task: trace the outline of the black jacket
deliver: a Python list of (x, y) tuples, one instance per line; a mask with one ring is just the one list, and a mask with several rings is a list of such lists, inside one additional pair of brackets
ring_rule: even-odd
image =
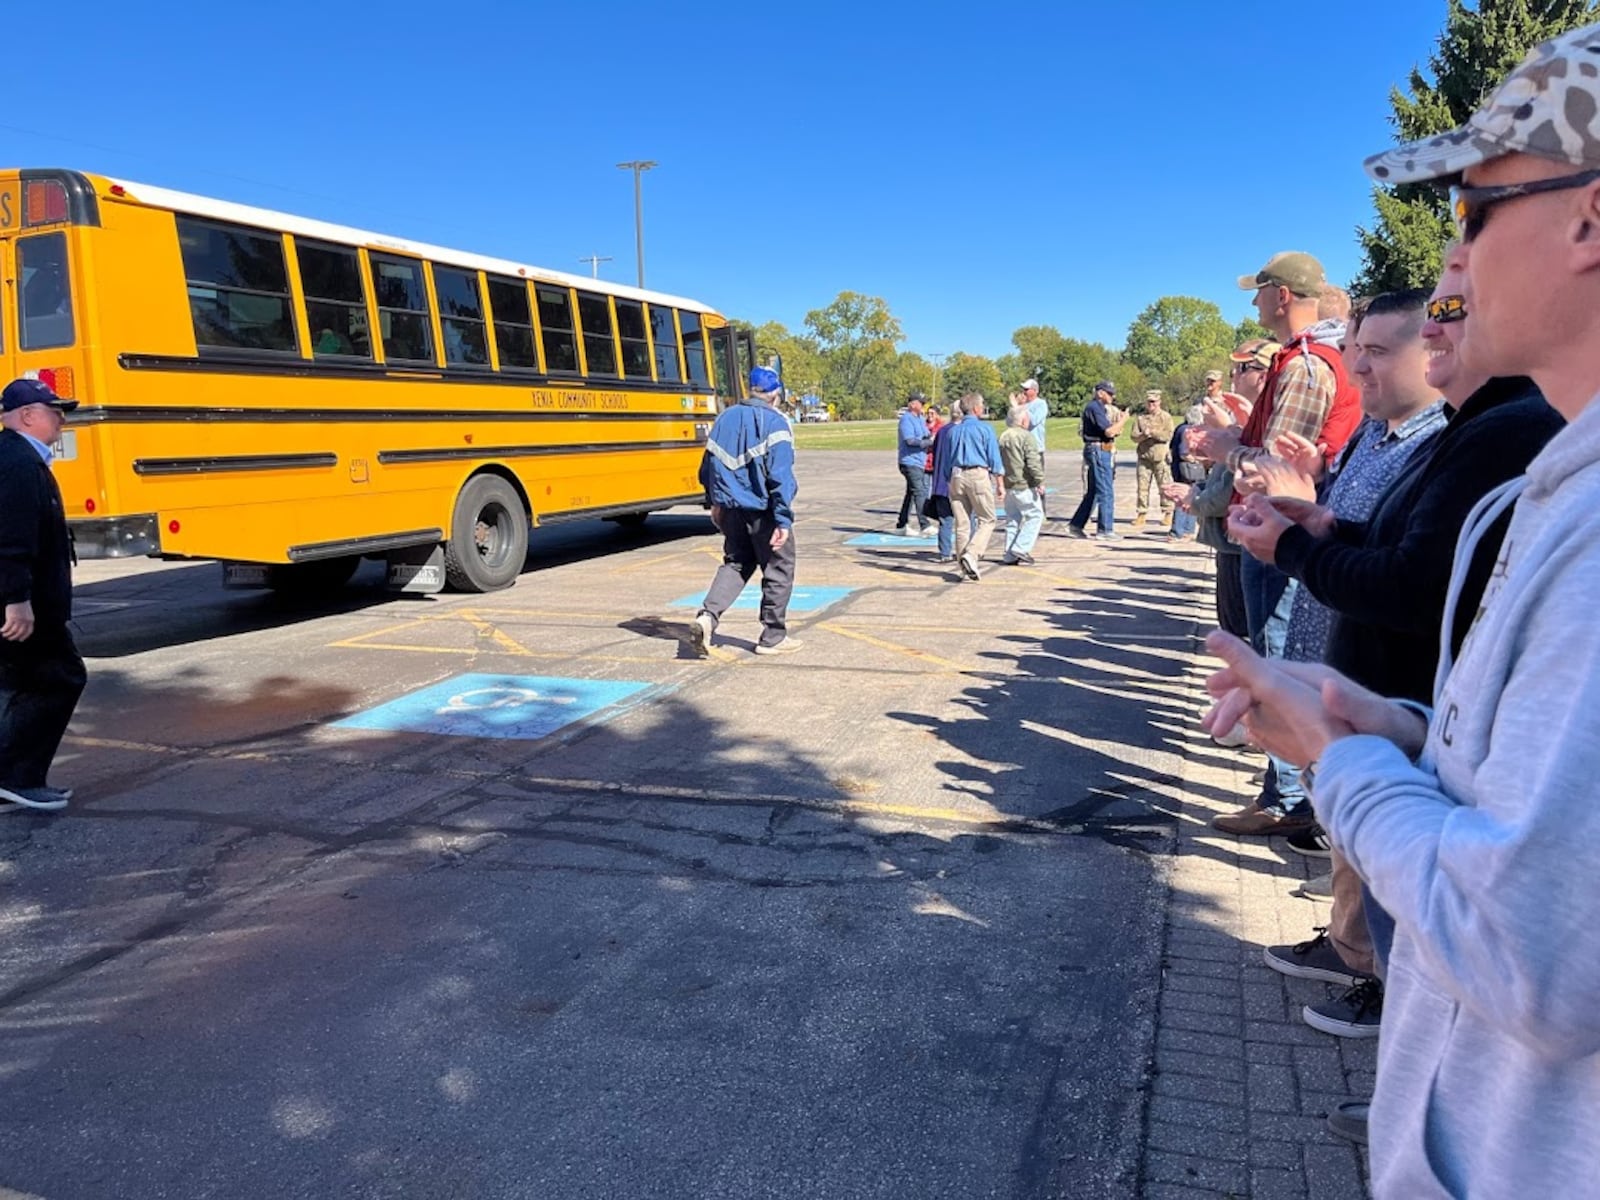
[(59, 490), (48, 466), (43, 462), (33, 445), (20, 433), (7, 429), (0, 431), (0, 605), (31, 601), (38, 633), (47, 634), (64, 628), (71, 617), (71, 543)]
[[(1428, 448), (1415, 455), (1367, 522), (1339, 522), (1333, 537), (1318, 540), (1296, 525), (1278, 543), (1274, 562), (1335, 613), (1326, 652), (1326, 663), (1381, 695), (1430, 702), (1438, 657), (1440, 628), (1457, 539), (1471, 507), (1493, 488), (1518, 476), (1564, 423), (1528, 379), (1493, 379), (1464, 403)], [(1477, 607), (1511, 516), (1508, 511), (1479, 543), (1465, 584), (1451, 641), (1458, 649)]]

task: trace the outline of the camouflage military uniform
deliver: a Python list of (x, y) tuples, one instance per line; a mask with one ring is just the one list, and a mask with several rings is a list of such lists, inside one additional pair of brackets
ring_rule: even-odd
[[(1136, 525), (1143, 523), (1148, 509), (1148, 497), (1152, 481), (1158, 489), (1171, 483), (1170, 462), (1170, 445), (1175, 429), (1172, 416), (1159, 408), (1153, 412), (1142, 412), (1135, 418), (1136, 468)], [(1170, 524), (1173, 511), (1172, 502), (1158, 492), (1158, 498), (1164, 524)]]

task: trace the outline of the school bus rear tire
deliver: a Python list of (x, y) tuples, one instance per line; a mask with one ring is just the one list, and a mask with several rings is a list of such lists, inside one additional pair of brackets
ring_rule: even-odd
[(453, 590), (478, 593), (502, 589), (511, 585), (524, 567), (528, 550), (529, 518), (519, 494), (504, 478), (490, 474), (480, 474), (469, 480), (458, 495), (453, 513), (450, 536), (444, 548), (446, 579)]

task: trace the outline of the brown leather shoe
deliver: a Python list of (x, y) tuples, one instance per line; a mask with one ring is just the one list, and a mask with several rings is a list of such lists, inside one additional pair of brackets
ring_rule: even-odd
[(1244, 807), (1235, 813), (1214, 817), (1210, 823), (1212, 828), (1222, 832), (1239, 836), (1268, 836), (1276, 834), (1286, 834), (1309, 828), (1315, 822), (1312, 814), (1298, 815), (1280, 815), (1252, 804)]

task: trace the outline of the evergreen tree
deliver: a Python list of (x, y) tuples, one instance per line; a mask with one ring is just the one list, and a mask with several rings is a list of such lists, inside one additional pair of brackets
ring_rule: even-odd
[[(1448, 0), (1447, 20), (1428, 65), (1432, 81), (1414, 67), (1405, 94), (1398, 87), (1391, 92), (1392, 120), (1400, 142), (1429, 137), (1462, 125), (1486, 97), (1537, 43), (1596, 19), (1600, 0), (1480, 0), (1470, 9), (1465, 0)], [(1445, 197), (1430, 184), (1409, 184), (1374, 189), (1376, 219), (1371, 228), (1357, 228), (1365, 263), (1351, 290), (1360, 296), (1409, 287), (1431, 287), (1439, 277), (1444, 243), (1455, 234)]]

